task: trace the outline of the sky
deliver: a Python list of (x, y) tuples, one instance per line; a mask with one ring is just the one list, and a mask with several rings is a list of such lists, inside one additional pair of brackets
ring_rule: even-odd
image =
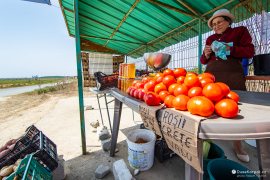
[(36, 76), (53, 76), (57, 75), (66, 76), (73, 76), (77, 74), (76, 63), (76, 49), (75, 38), (69, 37), (61, 10), (59, 6), (58, 0), (51, 0), (52, 6), (19, 0), (0, 0), (0, 78), (22, 78)]

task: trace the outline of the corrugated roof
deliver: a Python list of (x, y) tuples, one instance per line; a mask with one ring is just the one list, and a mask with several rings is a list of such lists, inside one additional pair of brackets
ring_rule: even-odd
[[(81, 46), (82, 50), (124, 54), (136, 57), (142, 56), (145, 51), (157, 51), (171, 45), (198, 35), (198, 31), (196, 26), (200, 17), (204, 21), (203, 26), (206, 26), (206, 21), (212, 14), (216, 10), (222, 8), (231, 9), (241, 2), (237, 0), (206, 0), (132, 0), (79, 0), (79, 22), (81, 42)], [(74, 7), (74, 0), (59, 0), (68, 31), (69, 35), (75, 37)]]

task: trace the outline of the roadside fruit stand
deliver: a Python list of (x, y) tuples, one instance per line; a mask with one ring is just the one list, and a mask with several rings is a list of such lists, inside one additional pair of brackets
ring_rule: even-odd
[[(157, 73), (155, 77), (142, 78), (142, 81), (134, 81), (133, 85), (127, 89), (127, 93), (116, 88), (111, 89), (111, 93), (115, 98), (112, 140), (112, 145), (110, 155), (114, 157), (114, 150), (116, 146), (121, 114), (121, 109), (123, 103), (135, 111), (140, 113), (146, 127), (165, 139), (169, 147), (186, 162), (186, 179), (197, 179), (202, 178), (202, 173), (204, 168), (202, 165), (203, 160), (202, 156), (203, 142), (204, 139), (238, 140), (251, 139), (257, 139), (257, 146), (260, 171), (265, 173), (269, 168), (269, 151), (270, 123), (268, 118), (270, 110), (270, 93), (262, 93), (239, 91), (231, 91), (224, 83), (213, 83), (214, 79), (206, 84), (202, 87), (202, 83), (198, 84), (194, 83), (192, 87), (186, 87), (187, 90), (182, 91), (181, 85), (189, 84), (189, 76), (205, 77), (209, 76), (213, 78), (210, 74), (202, 74), (197, 76), (193, 73), (186, 73), (183, 83), (177, 83), (173, 94), (166, 91), (173, 88), (175, 82), (177, 82), (173, 75), (166, 75), (170, 77), (173, 76), (172, 81), (165, 86), (166, 94), (161, 91), (163, 85), (158, 84), (154, 79), (158, 79), (162, 73)], [(194, 87), (199, 87), (203, 89), (197, 94), (193, 92)], [(168, 82), (165, 75), (162, 82)], [(145, 93), (142, 101), (141, 96), (141, 92)], [(171, 69), (167, 69), (163, 73), (168, 73)], [(214, 89), (212, 94), (207, 91)], [(153, 88), (148, 85), (154, 83)], [(199, 80), (204, 83), (203, 77)], [(176, 69), (175, 73), (181, 70)], [(261, 176), (266, 176), (266, 174), (261, 174)], [(157, 92), (160, 91), (158, 97)], [(181, 71), (185, 72), (182, 68)]]

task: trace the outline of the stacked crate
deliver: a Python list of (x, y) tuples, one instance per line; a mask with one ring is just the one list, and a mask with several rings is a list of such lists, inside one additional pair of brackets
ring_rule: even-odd
[(89, 53), (89, 69), (90, 75), (94, 74), (96, 72), (101, 72), (107, 75), (109, 75), (113, 73), (113, 56), (112, 54), (96, 53)]
[(124, 62), (124, 55), (120, 56), (113, 56), (113, 71), (114, 73), (118, 73), (119, 67), (120, 64)]
[(95, 87), (96, 85), (95, 79), (93, 75), (90, 74), (89, 69), (89, 53), (83, 52), (81, 53), (82, 59), (83, 71), (84, 83), (84, 87)]

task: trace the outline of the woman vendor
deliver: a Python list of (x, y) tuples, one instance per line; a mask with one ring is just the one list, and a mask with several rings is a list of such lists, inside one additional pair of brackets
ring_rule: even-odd
[[(230, 27), (235, 17), (226, 9), (220, 9), (214, 13), (212, 17), (208, 21), (208, 25), (215, 33), (207, 38), (205, 47), (202, 55), (200, 59), (201, 63), (207, 65), (205, 72), (213, 73), (216, 79), (216, 82), (221, 82), (225, 83), (229, 86), (231, 90), (246, 90), (245, 83), (245, 78), (241, 62), (243, 58), (252, 58), (254, 54), (254, 46), (252, 43), (252, 39), (246, 27), (242, 26), (236, 27), (234, 28)], [(249, 157), (242, 147), (241, 141), (233, 141), (233, 147), (235, 152), (238, 159), (245, 162), (249, 162)]]

